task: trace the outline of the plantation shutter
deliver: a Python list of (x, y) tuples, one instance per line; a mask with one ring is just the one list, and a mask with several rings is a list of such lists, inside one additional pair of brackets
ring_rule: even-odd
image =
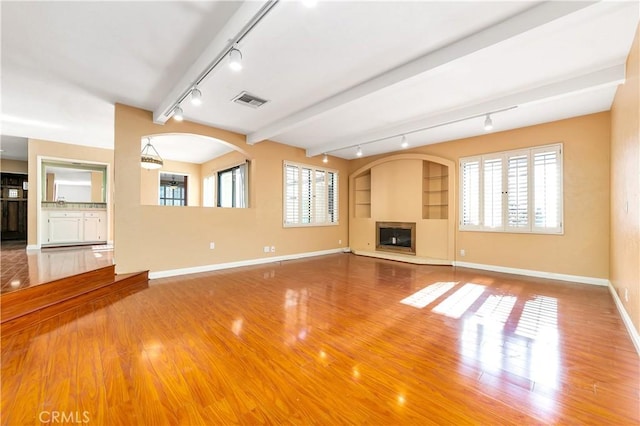
[(533, 150), (533, 170), (534, 192), (533, 208), (534, 220), (533, 227), (537, 230), (543, 229), (547, 231), (552, 230), (560, 230), (562, 218), (561, 217), (561, 184), (562, 180), (561, 171), (561, 150), (559, 146), (554, 146)]
[(328, 196), (327, 191), (326, 172), (323, 170), (315, 170), (315, 179), (314, 186), (315, 190), (314, 201), (315, 222), (321, 223), (327, 221), (328, 212), (327, 207)]
[(530, 226), (529, 219), (529, 205), (528, 201), (529, 193), (529, 159), (527, 153), (519, 153), (509, 155), (507, 161), (507, 200), (508, 204), (507, 213), (507, 228), (514, 230), (521, 229), (528, 230)]
[(496, 228), (503, 228), (503, 166), (502, 168), (503, 158), (501, 157), (483, 159), (483, 184), (484, 188), (483, 199), (483, 223), (484, 227), (495, 229)]
[(295, 165), (285, 164), (285, 210), (284, 214), (285, 218), (285, 224), (293, 224), (299, 222), (300, 198), (299, 190), (301, 189), (298, 181), (299, 177), (299, 167)]
[(312, 201), (313, 179), (312, 170), (308, 168), (302, 168), (302, 179), (301, 198), (302, 224), (308, 224), (312, 222)]
[(480, 159), (469, 159), (461, 162), (460, 168), (462, 192), (461, 215), (461, 227), (471, 228), (480, 226)]
[(283, 224), (287, 226), (338, 224), (338, 173), (327, 169), (284, 162), (284, 201)]
[(338, 223), (338, 177), (337, 173), (333, 172), (327, 172), (328, 178), (328, 201), (328, 213), (329, 215), (328, 222), (333, 223)]

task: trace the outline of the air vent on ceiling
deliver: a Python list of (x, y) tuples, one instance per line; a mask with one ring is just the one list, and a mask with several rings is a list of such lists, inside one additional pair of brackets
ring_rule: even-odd
[(254, 108), (258, 108), (268, 102), (268, 100), (262, 99), (247, 92), (244, 91), (231, 100), (236, 103)]

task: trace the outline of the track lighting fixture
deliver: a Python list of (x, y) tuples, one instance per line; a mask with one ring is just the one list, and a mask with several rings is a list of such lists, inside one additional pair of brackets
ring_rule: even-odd
[(202, 94), (200, 90), (196, 87), (194, 87), (191, 91), (190, 96), (190, 100), (192, 105), (198, 106), (202, 104)]
[(140, 161), (141, 163), (141, 167), (147, 169), (157, 169), (163, 167), (163, 160), (155, 148), (151, 143), (151, 138), (147, 138), (147, 143), (144, 147), (141, 152), (141, 157)]
[(408, 140), (406, 135), (402, 135), (401, 142), (401, 148), (405, 149), (406, 148), (409, 146)]
[(485, 131), (489, 131), (493, 129), (493, 123), (490, 114), (487, 114), (484, 123), (484, 129)]
[[(400, 146), (403, 150), (410, 146), (407, 134), (408, 135), (461, 122), (468, 120), (475, 120), (485, 116), (484, 127), (485, 132), (493, 129), (493, 123), (491, 115), (508, 111), (518, 108), (518, 105), (512, 106), (472, 115), (452, 120), (430, 125), (426, 127), (419, 128), (401, 133), (386, 136), (376, 139), (360, 142), (356, 146), (355, 144), (346, 146), (338, 147), (334, 149), (323, 152), (322, 154), (326, 156), (328, 152), (331, 152), (356, 148), (356, 157), (362, 157), (363, 153), (361, 146), (385, 141), (389, 141), (393, 138), (401, 137), (400, 142)], [(319, 152), (313, 152), (313, 150), (308, 150), (308, 154), (314, 156), (319, 155)]]
[(328, 157), (326, 153), (324, 154), (323, 155), (323, 160), (322, 158), (323, 163), (328, 163)]
[(179, 105), (175, 107), (173, 113), (173, 118), (177, 121), (183, 121), (184, 118), (182, 109)]
[(242, 68), (242, 54), (240, 50), (235, 47), (233, 47), (229, 52), (229, 66), (232, 70), (236, 71), (240, 71)]

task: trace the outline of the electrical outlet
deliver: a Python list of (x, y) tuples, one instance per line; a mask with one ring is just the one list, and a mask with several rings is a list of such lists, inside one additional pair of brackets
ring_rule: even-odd
[(215, 249), (215, 242), (210, 242), (210, 246), (209, 244), (210, 249)]
[(460, 256), (463, 257), (466, 255), (465, 249), (461, 249), (460, 252)]
[(340, 240), (342, 239), (338, 240), (338, 244), (342, 244), (342, 240)]
[(276, 249), (275, 246), (271, 246), (270, 251), (273, 253), (275, 253)]
[(628, 292), (628, 288), (625, 288), (624, 295), (626, 303), (627, 302), (629, 301)]
[(264, 246), (263, 249), (264, 253), (269, 253), (270, 251), (270, 247), (268, 246)]

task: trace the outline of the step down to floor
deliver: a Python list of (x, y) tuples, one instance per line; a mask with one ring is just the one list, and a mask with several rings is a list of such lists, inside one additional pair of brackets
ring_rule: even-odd
[(0, 332), (5, 334), (17, 331), (38, 323), (70, 309), (77, 307), (110, 294), (124, 290), (137, 290), (148, 287), (148, 271), (138, 273), (122, 275), (114, 275), (114, 265), (75, 275), (1, 295), (0, 300)]

